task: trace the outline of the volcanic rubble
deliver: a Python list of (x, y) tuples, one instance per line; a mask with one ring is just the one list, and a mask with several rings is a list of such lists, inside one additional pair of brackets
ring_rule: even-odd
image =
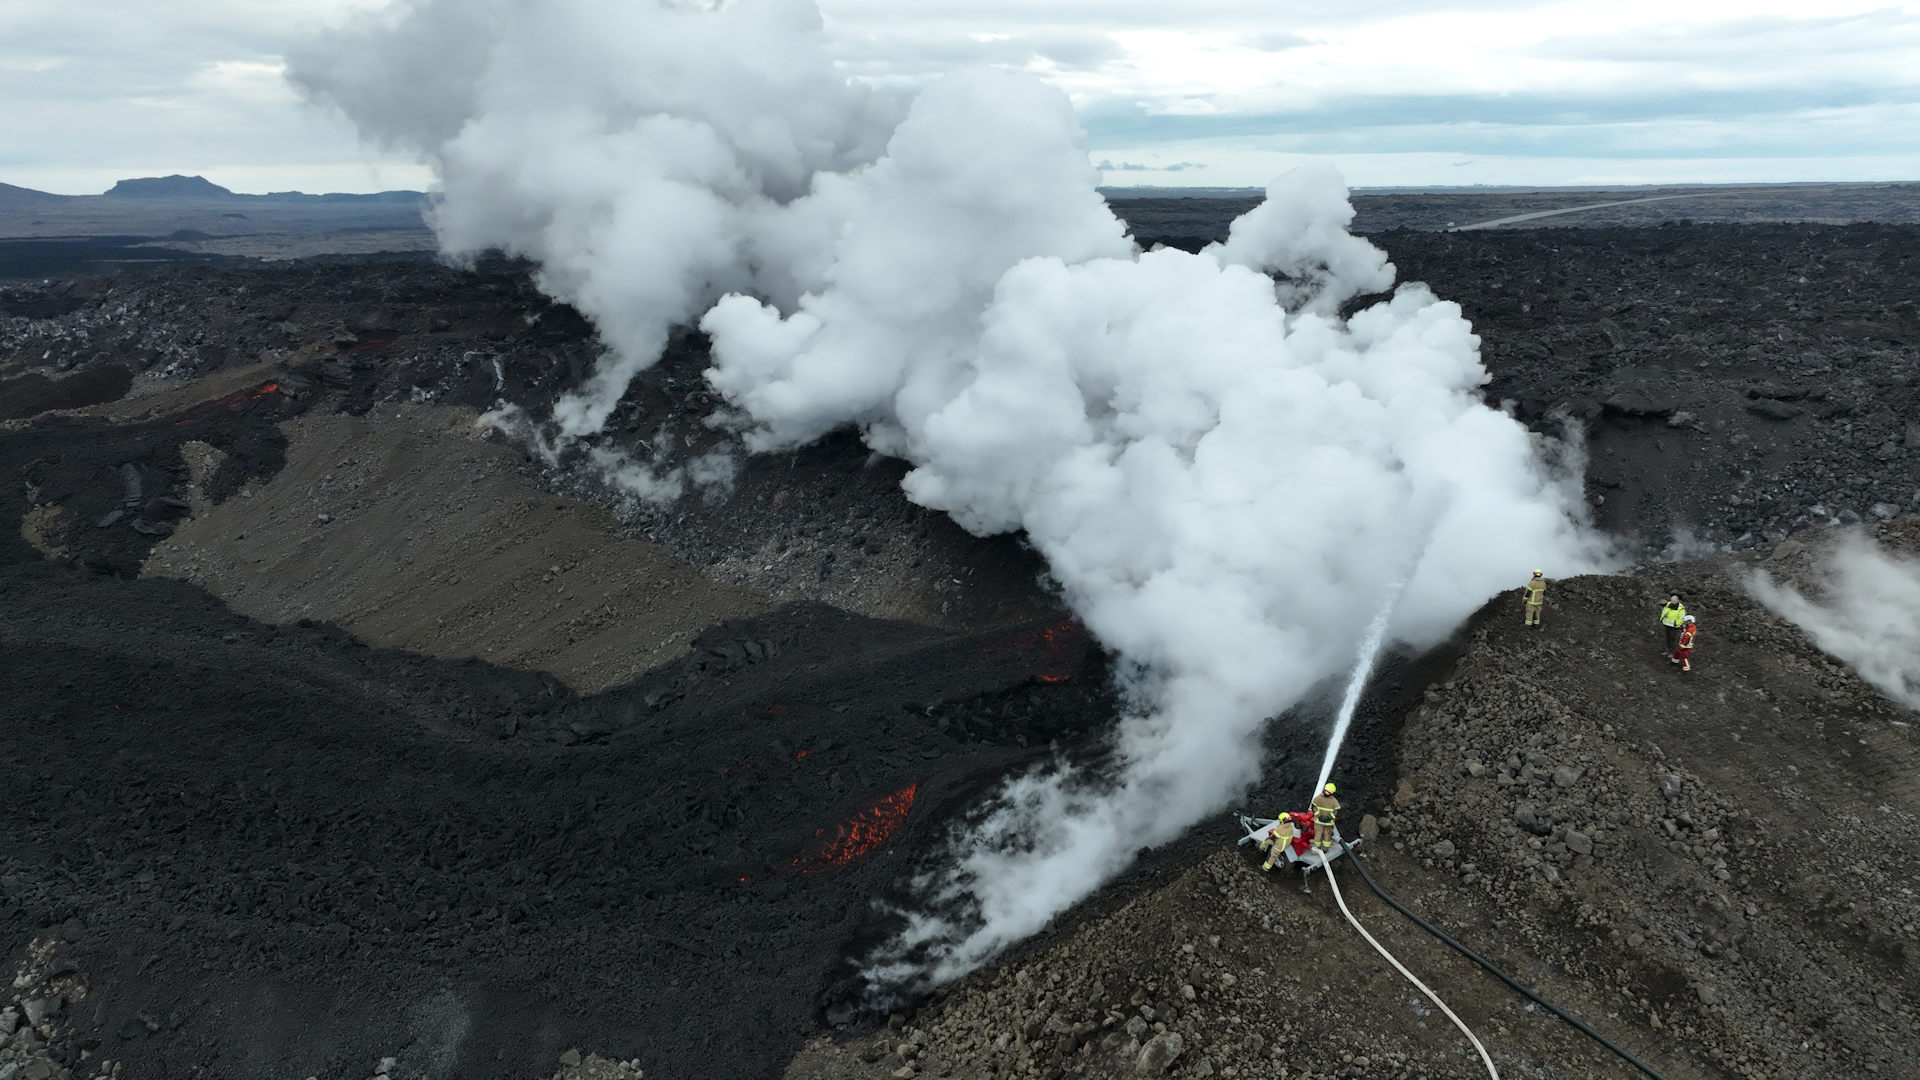
[[(660, 506), (610, 484), (582, 453), (518, 463), (526, 491), (595, 507), (628, 536), (761, 601), (697, 633), (684, 655), (602, 692), (581, 692), (546, 672), (369, 647), (347, 613), (252, 619), (198, 586), (148, 573), (156, 557), (241, 559), (245, 537), (195, 535), (231, 501), (266, 497), (317, 419), (409, 423), (407, 410), (543, 408), (588, 371), (598, 347), (580, 315), (541, 296), (518, 263), (454, 269), (411, 256), (185, 268), (0, 286), (0, 620), (8, 700), (0, 708), (0, 942), (19, 971), (0, 1064), (25, 1076), (503, 1076), (567, 1075), (773, 1076), (813, 1037), (789, 1075), (1095, 1076), (1144, 1067), (1179, 1075), (1452, 1075), (1465, 1065), (1452, 1034), (1346, 932), (1323, 889), (1303, 900), (1204, 827), (980, 974), (869, 1029), (849, 958), (890, 924), (873, 906), (939, 847), (945, 823), (998, 775), (1058, 748), (1091, 748), (1116, 711), (1105, 656), (1047, 594), (1041, 564), (1013, 538), (976, 539), (898, 495), (902, 469), (843, 434), (792, 454), (741, 459), (734, 479)], [(1876, 523), (1902, 546), (1920, 490), (1920, 340), (1913, 227), (1767, 225), (1380, 234), (1402, 274), (1462, 303), (1482, 338), (1494, 400), (1545, 433), (1583, 433), (1596, 518), (1655, 553), (1707, 560), (1558, 585), (1547, 631), (1526, 638), (1509, 608), (1489, 606), (1449, 648), (1389, 665), (1342, 766), (1352, 822), (1369, 813), (1375, 874), (1428, 916), (1682, 1075), (1786, 1077), (1857, 1068), (1893, 1076), (1911, 1055), (1914, 837), (1911, 732), (1885, 702), (1744, 596), (1738, 573), (1842, 522)], [(1420, 971), (1449, 971), (1449, 999), (1536, 1076), (1602, 1075), (1606, 1058), (1479, 978), (1344, 877), (1355, 912)], [(668, 471), (718, 447), (700, 339), (685, 335), (635, 384), (601, 445)], [(1683, 585), (1714, 618), (1698, 681), (1677, 685), (1647, 631), (1650, 599)], [(1304, 784), (1319, 753), (1316, 702), (1275, 726), (1260, 809)]]

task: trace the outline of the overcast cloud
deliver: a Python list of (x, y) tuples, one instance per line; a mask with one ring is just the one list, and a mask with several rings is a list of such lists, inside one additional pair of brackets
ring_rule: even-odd
[[(943, 71), (979, 64), (1036, 73), (1067, 92), (1081, 112), (1095, 160), (1113, 162), (1109, 184), (1262, 185), (1281, 170), (1312, 160), (1336, 165), (1354, 185), (1920, 179), (1920, 1), (1622, 0), (1604, 5), (1540, 0), (1393, 0), (1318, 6), (1281, 0), (822, 0), (832, 51), (848, 77), (911, 90)], [(0, 181), (67, 193), (98, 192), (124, 176), (195, 172), (237, 190), (373, 190), (430, 185), (431, 173), (414, 161), (362, 145), (344, 119), (306, 104), (285, 83), (283, 57), (316, 28), (386, 6), (378, 0), (0, 1)]]

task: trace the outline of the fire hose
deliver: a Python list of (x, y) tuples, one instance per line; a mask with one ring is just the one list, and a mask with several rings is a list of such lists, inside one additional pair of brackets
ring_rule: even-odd
[(1462, 954), (1515, 990), (1576, 1028), (1654, 1080), (1668, 1080), (1665, 1076), (1581, 1021), (1548, 1001), (1479, 955), (1417, 915), (1381, 889), (1357, 857), (1350, 860), (1369, 888), (1383, 901), (1433, 936)]
[(1492, 1080), (1499, 1080), (1499, 1074), (1483, 1044), (1454, 1012), (1442, 1001), (1436, 993), (1417, 978), (1377, 941), (1358, 921), (1348, 908), (1328, 862), (1325, 849), (1318, 849), (1321, 867), (1343, 914), (1356, 931), (1387, 961), (1441, 1010), (1467, 1038), (1479, 1055)]

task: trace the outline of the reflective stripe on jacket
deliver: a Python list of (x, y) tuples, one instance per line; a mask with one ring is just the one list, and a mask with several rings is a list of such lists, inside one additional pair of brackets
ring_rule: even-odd
[(1664, 605), (1661, 609), (1661, 621), (1664, 625), (1677, 628), (1683, 625), (1686, 612), (1684, 605)]
[(1692, 625), (1687, 625), (1682, 631), (1678, 641), (1678, 648), (1683, 649), (1689, 649), (1693, 647), (1696, 634), (1696, 628)]

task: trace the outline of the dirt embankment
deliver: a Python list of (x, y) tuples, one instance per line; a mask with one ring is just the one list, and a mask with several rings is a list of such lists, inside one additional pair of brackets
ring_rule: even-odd
[[(1410, 907), (1672, 1077), (1904, 1076), (1918, 1052), (1916, 964), (1920, 964), (1920, 746), (1911, 712), (1887, 701), (1746, 595), (1742, 582), (1754, 559), (1663, 566), (1650, 575), (1557, 582), (1544, 630), (1523, 628), (1517, 599), (1494, 600), (1467, 628), (1462, 658), (1408, 719), (1398, 747), (1402, 777), (1392, 791), (1352, 787), (1343, 831), (1378, 833), (1366, 857), (1380, 883)], [(1454, 1077), (1476, 1073), (1459, 1034), (1350, 932), (1324, 885), (1303, 896), (1292, 874), (1263, 875), (1225, 822), (1181, 842), (1197, 861), (1174, 881), (1056, 939), (1021, 949), (873, 1036), (810, 1046), (789, 1077), (1012, 1077), (1119, 1076)], [(1467, 963), (1377, 901), (1350, 869), (1336, 868), (1355, 914), (1473, 1025), (1507, 1073), (1541, 1077), (1628, 1076), (1632, 1069)], [(1654, 613), (1671, 589), (1684, 591), (1704, 627), (1692, 676), (1668, 664)], [(1920, 548), (1920, 519), (1904, 517), (1879, 530), (1895, 548)], [(1785, 547), (1767, 568), (1792, 578), (1814, 554)]]
[[(467, 410), (406, 406), (361, 416), (323, 415), (286, 422), (287, 463), (276, 477), (214, 507), (196, 484), (194, 516), (154, 551), (142, 574), (183, 578), (205, 587), (244, 614), (273, 623), (306, 619), (338, 623), (371, 644), (455, 659), (475, 657), (506, 666), (552, 673), (577, 690), (593, 691), (625, 682), (678, 656), (705, 627), (768, 608), (767, 601), (743, 589), (714, 583), (659, 546), (625, 538), (603, 512), (588, 503), (542, 493), (530, 482), (522, 456), (481, 436)], [(216, 475), (218, 451), (206, 446), (188, 453), (197, 477)]]

